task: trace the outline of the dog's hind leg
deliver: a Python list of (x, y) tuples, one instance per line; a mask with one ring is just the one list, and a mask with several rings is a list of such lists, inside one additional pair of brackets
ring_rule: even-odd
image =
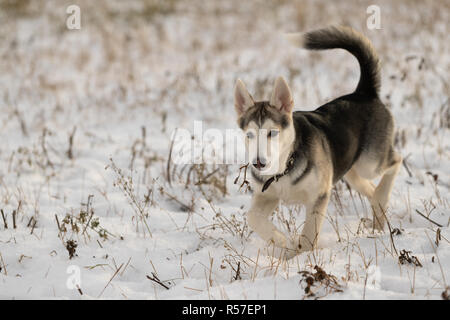
[(397, 153), (391, 150), (389, 156), (388, 164), (379, 183), (375, 189), (371, 202), (372, 207), (374, 212), (374, 218), (373, 225), (374, 229), (382, 230), (386, 219), (385, 213), (386, 215), (387, 204), (389, 200), (390, 194), (392, 190), (394, 181), (397, 175), (401, 165), (402, 161), (402, 157)]
[(269, 221), (269, 217), (273, 212), (276, 208), (279, 202), (279, 199), (270, 197), (260, 194), (255, 194), (252, 199), (252, 204), (250, 209), (248, 213), (248, 221), (250, 228), (256, 232), (260, 237), (269, 242), (273, 242), (275, 246), (282, 248), (287, 248), (287, 239), (285, 235), (277, 229), (271, 221)]
[(347, 181), (351, 187), (368, 198), (370, 202), (372, 199), (374, 194), (375, 188), (374, 184), (370, 181), (366, 179), (361, 177), (356, 171), (353, 167), (352, 169), (348, 171), (344, 177), (345, 181)]
[[(372, 200), (375, 190), (375, 185), (371, 181), (360, 176), (355, 168), (350, 169), (344, 177), (345, 181), (349, 184), (351, 188), (368, 198), (368, 199), (372, 204)], [(366, 228), (373, 228), (373, 221), (370, 219), (363, 219), (364, 224)]]

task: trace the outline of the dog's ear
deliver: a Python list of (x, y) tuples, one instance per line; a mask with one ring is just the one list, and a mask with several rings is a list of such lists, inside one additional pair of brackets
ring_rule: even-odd
[(238, 113), (238, 116), (243, 115), (241, 114), (245, 112), (245, 110), (253, 106), (254, 104), (253, 98), (251, 96), (248, 92), (243, 82), (239, 79), (236, 82), (234, 95), (236, 112)]
[(278, 77), (276, 80), (274, 89), (270, 100), (270, 104), (278, 109), (283, 112), (290, 113), (293, 108), (293, 100), (291, 92), (289, 87), (283, 77)]

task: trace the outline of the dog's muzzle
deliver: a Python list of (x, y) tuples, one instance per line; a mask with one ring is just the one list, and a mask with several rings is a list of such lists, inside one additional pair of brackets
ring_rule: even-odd
[(255, 160), (253, 160), (252, 164), (255, 168), (259, 170), (263, 169), (266, 165), (266, 159), (257, 157)]

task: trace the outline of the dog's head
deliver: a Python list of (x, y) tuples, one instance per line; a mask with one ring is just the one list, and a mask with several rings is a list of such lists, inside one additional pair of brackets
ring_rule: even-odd
[(291, 92), (285, 80), (281, 76), (276, 80), (270, 101), (261, 101), (255, 102), (240, 79), (237, 80), (235, 88), (235, 107), (238, 117), (238, 124), (245, 134), (245, 141), (248, 154), (248, 158), (252, 166), (257, 170), (260, 175), (271, 175), (279, 173), (283, 171), (292, 148), (295, 137), (295, 130), (293, 124), (292, 117), (293, 101)]

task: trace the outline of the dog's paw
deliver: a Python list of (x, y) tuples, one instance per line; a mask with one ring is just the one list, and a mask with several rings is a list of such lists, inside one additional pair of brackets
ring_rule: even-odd
[(268, 243), (267, 251), (268, 249), (268, 255), (276, 258), (283, 259), (289, 259), (293, 257), (298, 254), (298, 249), (297, 251), (296, 246), (293, 241), (288, 240), (288, 239), (282, 232), (276, 231), (272, 236)]
[(363, 229), (368, 230), (372, 228), (373, 228), (373, 223), (372, 219), (366, 218), (361, 218), (360, 221), (359, 225), (359, 229)]
[(269, 243), (268, 251), (271, 256), (288, 260), (304, 252), (313, 250), (313, 247), (309, 241), (305, 237), (300, 235), (295, 236), (293, 240), (288, 240), (285, 235), (280, 232), (275, 232), (271, 239)]
[(282, 233), (278, 231), (275, 231), (272, 236), (270, 241), (268, 242), (274, 243), (272, 244), (279, 248), (286, 248), (288, 244), (288, 241), (285, 235)]
[(365, 230), (369, 231), (370, 232), (381, 232), (384, 230), (384, 226), (383, 224), (374, 222), (372, 219), (366, 218), (361, 218), (359, 226), (358, 231)]
[(289, 248), (284, 248), (276, 247), (272, 244), (267, 247), (267, 252), (268, 256), (278, 259), (284, 260), (288, 260), (292, 258), (298, 254), (296, 250), (293, 250)]
[(282, 258), (285, 260), (289, 260), (293, 258), (299, 254), (301, 253), (297, 251), (292, 249), (287, 248), (283, 250), (282, 254)]
[(286, 259), (290, 259), (304, 252), (307, 252), (313, 250), (313, 246), (309, 243), (305, 237), (298, 235), (300, 236), (296, 236), (293, 240), (291, 240), (285, 250), (285, 255)]

